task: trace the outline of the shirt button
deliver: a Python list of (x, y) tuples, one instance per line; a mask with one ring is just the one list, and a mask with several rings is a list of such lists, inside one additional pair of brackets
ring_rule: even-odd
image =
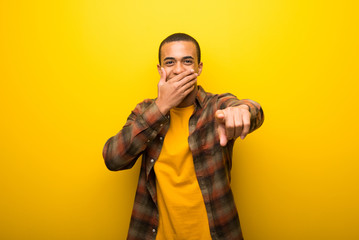
[(152, 232), (155, 233), (156, 231), (155, 227), (154, 229), (153, 227)]
[(158, 138), (162, 141), (163, 139), (163, 137)]
[(147, 143), (151, 141), (149, 140), (147, 140)]
[(160, 124), (160, 127), (164, 126), (162, 125), (164, 124)]
[(150, 162), (153, 163), (154, 161), (154, 159), (151, 159)]

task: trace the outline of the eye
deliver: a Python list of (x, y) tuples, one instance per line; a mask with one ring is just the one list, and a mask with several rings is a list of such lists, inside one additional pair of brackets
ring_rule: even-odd
[(170, 60), (171, 61), (166, 61), (165, 63), (166, 65), (170, 65), (174, 64), (174, 61)]
[(194, 62), (190, 59), (186, 59), (184, 62), (186, 63), (184, 64), (192, 64)]

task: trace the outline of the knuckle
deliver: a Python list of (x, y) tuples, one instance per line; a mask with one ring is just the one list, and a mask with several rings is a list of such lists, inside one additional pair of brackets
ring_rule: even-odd
[(246, 109), (242, 108), (238, 109), (243, 113), (246, 114), (250, 112)]

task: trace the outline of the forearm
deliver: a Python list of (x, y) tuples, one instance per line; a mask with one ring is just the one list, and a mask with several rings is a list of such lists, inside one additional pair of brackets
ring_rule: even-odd
[(112, 171), (116, 171), (131, 168), (135, 163), (138, 158), (156, 136), (165, 123), (168, 119), (162, 115), (155, 103), (153, 102), (147, 106), (143, 104), (137, 105), (135, 109), (128, 118), (127, 122), (120, 132), (119, 132), (114, 136), (108, 139), (103, 148), (103, 158), (108, 169)]
[[(144, 145), (139, 144), (137, 148), (132, 147), (128, 148), (127, 146), (135, 145), (134, 143), (126, 140), (122, 135), (127, 133), (126, 129), (122, 129), (119, 133), (112, 137), (107, 140), (103, 149), (103, 156), (106, 166), (109, 170), (114, 171), (122, 170), (131, 168), (135, 163), (138, 158), (144, 150)], [(130, 148), (137, 149), (131, 153)]]
[(244, 105), (248, 106), (248, 111), (249, 111), (251, 115), (250, 120), (250, 128), (249, 133), (250, 133), (257, 129), (263, 124), (264, 120), (264, 114), (262, 108), (260, 104), (252, 100), (248, 99), (241, 99), (243, 100), (239, 100), (240, 105)]

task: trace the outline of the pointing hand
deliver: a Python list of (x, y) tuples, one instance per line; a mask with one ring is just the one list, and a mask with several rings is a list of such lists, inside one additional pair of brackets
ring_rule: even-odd
[(249, 107), (246, 105), (240, 105), (236, 107), (229, 107), (225, 109), (216, 111), (215, 115), (218, 126), (217, 130), (218, 130), (220, 141), (220, 146), (226, 146), (227, 142), (232, 139), (236, 140), (235, 139), (240, 136), (243, 140), (248, 133), (250, 129), (250, 117), (251, 115), (249, 111)]

